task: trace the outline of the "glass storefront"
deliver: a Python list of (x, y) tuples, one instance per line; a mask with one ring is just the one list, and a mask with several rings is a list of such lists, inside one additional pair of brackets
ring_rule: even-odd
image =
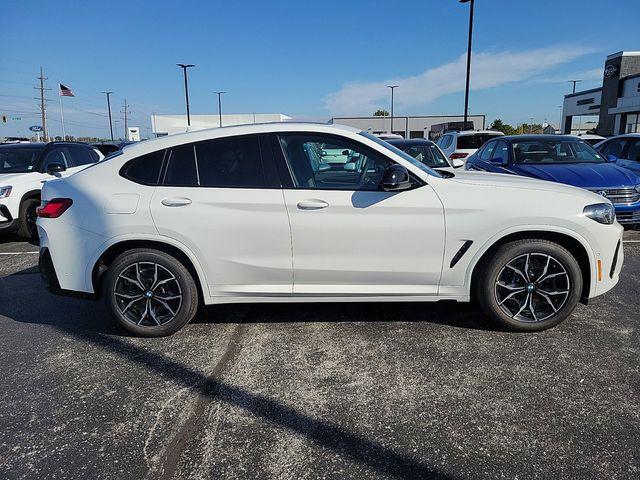
[(633, 114), (627, 114), (625, 124), (625, 133), (640, 133), (640, 114), (637, 113)]

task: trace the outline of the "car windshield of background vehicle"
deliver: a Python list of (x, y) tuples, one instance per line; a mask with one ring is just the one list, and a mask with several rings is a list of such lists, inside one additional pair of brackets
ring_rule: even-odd
[(0, 148), (0, 174), (15, 173), (27, 173), (34, 170), (42, 149), (26, 148)]
[(436, 145), (413, 145), (415, 146), (406, 147), (404, 151), (419, 161), (433, 168), (438, 168), (449, 167), (450, 165), (445, 157)]
[(516, 164), (562, 164), (585, 163), (605, 163), (606, 161), (601, 155), (584, 141), (564, 140), (528, 140), (530, 141), (516, 142), (513, 143), (513, 151)]
[(489, 140), (502, 135), (490, 134), (475, 134), (471, 135), (462, 135), (458, 136), (457, 141), (457, 149), (479, 149), (485, 143)]
[(384, 141), (365, 131), (361, 131), (359, 134), (373, 141), (379, 145), (402, 157), (404, 159), (421, 170), (430, 175), (437, 177), (444, 178), (440, 173), (434, 170), (425, 164), (417, 160), (413, 157), (394, 146)]

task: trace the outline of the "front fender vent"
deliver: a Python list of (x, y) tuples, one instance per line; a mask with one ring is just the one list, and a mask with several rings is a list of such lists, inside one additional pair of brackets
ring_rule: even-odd
[(466, 240), (452, 259), (450, 263), (450, 268), (453, 268), (468, 250), (472, 244), (474, 242), (470, 240)]

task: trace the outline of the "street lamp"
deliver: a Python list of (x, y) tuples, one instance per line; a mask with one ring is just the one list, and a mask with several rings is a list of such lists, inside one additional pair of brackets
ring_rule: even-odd
[(109, 118), (110, 132), (111, 140), (113, 141), (114, 139), (111, 110), (110, 103), (110, 95), (114, 92), (110, 91), (104, 91), (100, 93), (104, 93), (106, 95), (108, 107), (108, 114)]
[(582, 81), (583, 80), (577, 79), (573, 80), (569, 80), (568, 82), (573, 84), (573, 88), (572, 93), (575, 94), (576, 90), (576, 84)]
[(389, 133), (393, 134), (393, 129), (394, 109), (394, 89), (398, 87), (398, 85), (388, 85), (387, 87), (391, 89), (391, 102), (390, 123), (390, 131)]
[(218, 100), (219, 120), (219, 126), (222, 127), (222, 123), (221, 104), (221, 96), (226, 93), (228, 92), (224, 91), (215, 91), (211, 93), (214, 93), (218, 95)]
[(178, 64), (176, 65), (183, 69), (184, 77), (185, 94), (186, 102), (187, 124), (187, 126), (190, 126), (190, 114), (189, 105), (188, 86), (187, 73), (187, 69), (196, 66), (192, 64)]
[(466, 130), (466, 125), (468, 118), (468, 104), (469, 96), (470, 74), (471, 61), (472, 41), (473, 22), (474, 8), (474, 0), (459, 0), (460, 3), (470, 3), (469, 19), (468, 42), (467, 56), (466, 75), (465, 97), (464, 116), (464, 127)]

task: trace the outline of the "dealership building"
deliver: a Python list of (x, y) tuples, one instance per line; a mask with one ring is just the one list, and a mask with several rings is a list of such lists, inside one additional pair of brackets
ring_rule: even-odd
[(391, 117), (385, 116), (341, 117), (331, 118), (330, 123), (346, 125), (376, 134), (389, 133), (390, 131), (405, 138), (426, 138), (433, 139), (438, 137), (445, 130), (479, 130), (485, 128), (485, 115), (469, 115), (467, 128), (463, 128), (463, 115), (446, 116), (440, 115), (421, 115), (417, 116), (393, 116), (393, 127), (391, 123)]
[(605, 61), (603, 72), (603, 80), (602, 87), (586, 90), (565, 95), (562, 116), (562, 133), (570, 133), (572, 129), (572, 121), (574, 116), (598, 116), (599, 120), (596, 133), (603, 136), (640, 132), (640, 52), (619, 52), (608, 56)]

